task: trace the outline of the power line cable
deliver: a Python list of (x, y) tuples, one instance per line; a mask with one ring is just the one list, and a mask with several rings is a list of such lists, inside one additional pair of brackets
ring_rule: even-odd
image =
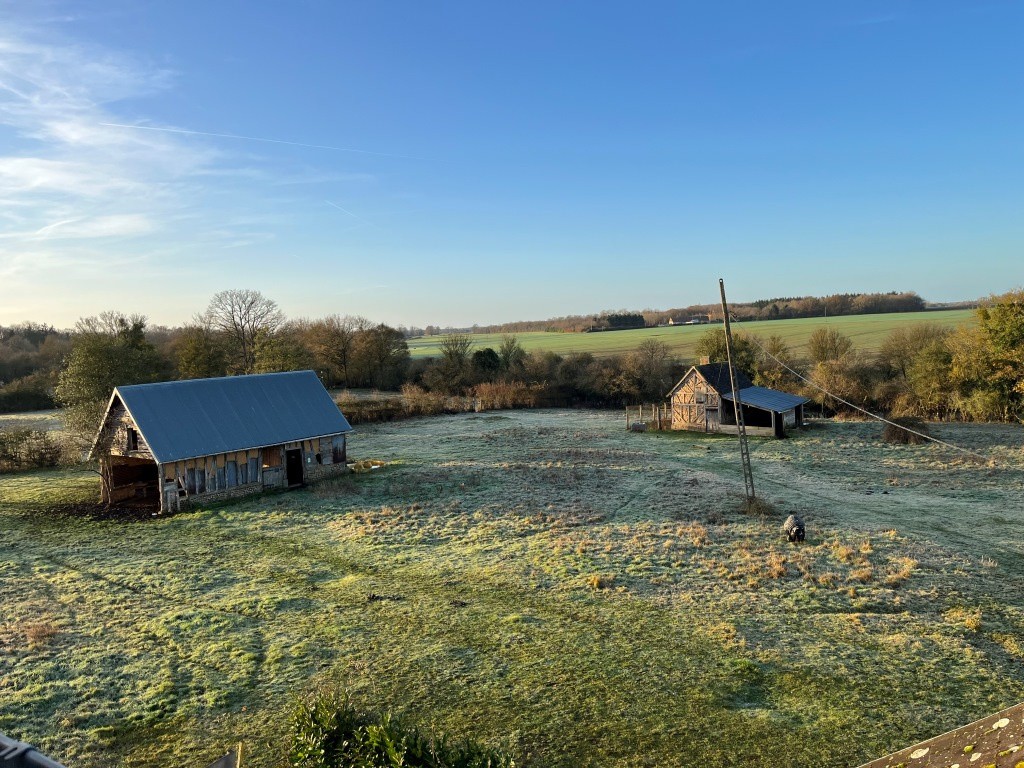
[(793, 369), (770, 352), (760, 343), (754, 335), (750, 334), (748, 338), (767, 356), (783, 368), (810, 386), (841, 403), (876, 420), (913, 434), (927, 440), (969, 455), (988, 464), (994, 464), (993, 458), (983, 455), (897, 423), (857, 405), (827, 390)]

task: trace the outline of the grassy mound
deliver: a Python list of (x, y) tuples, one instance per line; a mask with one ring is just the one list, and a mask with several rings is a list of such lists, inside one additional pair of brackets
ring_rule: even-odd
[(919, 419), (910, 417), (899, 417), (892, 420), (895, 424), (886, 424), (882, 433), (882, 440), (887, 444), (917, 445), (927, 442), (926, 436), (930, 434), (927, 424)]

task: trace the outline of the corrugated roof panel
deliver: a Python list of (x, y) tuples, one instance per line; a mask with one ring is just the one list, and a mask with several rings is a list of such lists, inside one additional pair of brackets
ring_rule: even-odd
[[(740, 390), (739, 395), (742, 403), (766, 410), (781, 412), (791, 409), (798, 405), (808, 402), (807, 398), (767, 388), (755, 386), (750, 386)], [(732, 393), (723, 393), (722, 398), (733, 401)]]
[[(711, 387), (720, 393), (732, 392), (728, 363), (718, 362), (694, 366)], [(752, 380), (741, 370), (734, 366), (733, 371), (737, 386), (741, 391), (752, 386)]]
[(169, 382), (119, 387), (115, 389), (159, 463), (277, 444), (350, 431), (351, 427), (313, 371), (291, 372)]

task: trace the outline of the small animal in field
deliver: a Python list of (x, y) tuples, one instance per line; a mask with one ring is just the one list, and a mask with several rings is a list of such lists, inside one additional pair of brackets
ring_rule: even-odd
[(803, 542), (805, 539), (805, 525), (803, 519), (796, 515), (790, 514), (783, 524), (782, 529), (786, 535), (789, 542)]

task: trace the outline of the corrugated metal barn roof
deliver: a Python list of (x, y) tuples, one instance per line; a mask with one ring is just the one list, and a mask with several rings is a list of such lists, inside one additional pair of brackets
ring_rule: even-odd
[(351, 427), (313, 371), (299, 371), (115, 387), (113, 398), (119, 397), (128, 410), (158, 463), (162, 463), (271, 445), (351, 431)]
[[(765, 410), (777, 412), (783, 412), (809, 401), (806, 398), (775, 390), (756, 386), (751, 386), (739, 390), (740, 401), (744, 404)], [(721, 397), (733, 401), (732, 393), (723, 393)]]

